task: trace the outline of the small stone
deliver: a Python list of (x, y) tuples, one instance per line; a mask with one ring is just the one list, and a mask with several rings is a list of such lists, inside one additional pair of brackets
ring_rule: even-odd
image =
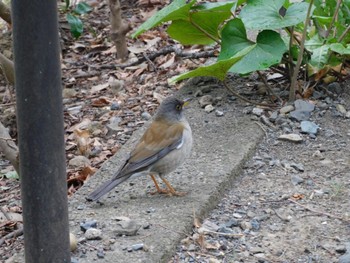
[(215, 115), (218, 117), (220, 117), (224, 116), (224, 112), (219, 110), (215, 110)]
[(251, 230), (253, 228), (251, 223), (250, 222), (242, 221), (240, 225), (243, 230)]
[(279, 113), (286, 114), (294, 110), (294, 106), (292, 105), (288, 105), (283, 107), (279, 110), (281, 112)]
[(316, 135), (318, 131), (319, 127), (319, 126), (312, 122), (308, 121), (302, 121), (301, 124), (301, 131), (304, 133), (312, 134)]
[(297, 110), (290, 112), (289, 115), (292, 120), (300, 121), (307, 120), (310, 118), (311, 114), (309, 111), (304, 111)]
[(300, 172), (304, 172), (304, 168), (303, 164), (299, 163), (291, 163), (290, 166)]
[(97, 221), (95, 220), (90, 220), (83, 223), (80, 223), (80, 229), (84, 232), (85, 232), (90, 228), (96, 228), (97, 226)]
[(260, 108), (253, 108), (252, 113), (253, 114), (259, 117), (260, 116), (263, 114), (264, 110)]
[(272, 112), (272, 113), (269, 118), (269, 119), (271, 122), (275, 122), (278, 116), (278, 112), (276, 111)]
[(118, 236), (126, 235), (127, 236), (132, 236), (136, 235), (141, 226), (134, 220), (128, 219), (130, 220), (122, 220), (118, 221), (116, 225), (114, 227), (113, 233)]
[(217, 231), (217, 232), (222, 233), (226, 233), (230, 234), (233, 233), (232, 229), (230, 228), (224, 227), (226, 226), (221, 226)]
[(98, 249), (97, 254), (96, 254), (98, 258), (103, 259), (105, 257), (105, 253), (102, 249)]
[(252, 227), (252, 228), (254, 231), (258, 231), (260, 228), (260, 222), (259, 224), (258, 220), (254, 219), (252, 219), (250, 223)]
[(195, 97), (199, 97), (203, 95), (203, 93), (201, 89), (197, 89), (194, 94)]
[(347, 111), (345, 115), (345, 116), (348, 120), (350, 117), (350, 111)]
[(345, 253), (347, 250), (345, 245), (338, 245), (335, 249), (336, 252), (339, 253)]
[(89, 228), (85, 233), (85, 238), (88, 240), (98, 240), (102, 239), (102, 231), (98, 229), (94, 228)]
[(210, 232), (217, 232), (219, 228), (219, 226), (218, 225), (208, 220), (205, 220), (202, 225), (198, 230), (198, 233), (201, 234), (209, 231)]
[(71, 259), (70, 263), (79, 263), (79, 260), (77, 258), (73, 257), (71, 257)]
[(72, 252), (76, 250), (77, 249), (77, 245), (78, 243), (76, 238), (74, 234), (70, 233), (69, 235), (70, 241), (70, 251)]
[(209, 263), (221, 263), (221, 261), (217, 259), (213, 258), (209, 258)]
[(278, 137), (279, 140), (284, 140), (298, 143), (303, 141), (302, 137), (300, 135), (296, 134), (283, 134)]
[(111, 110), (119, 110), (120, 108), (120, 104), (117, 102), (112, 102), (111, 106), (110, 107)]
[(242, 218), (242, 215), (238, 213), (234, 213), (231, 215), (235, 218), (240, 218), (238, 219)]
[(142, 112), (141, 117), (145, 120), (150, 120), (152, 118), (151, 114), (145, 111), (146, 112)]
[(69, 161), (69, 165), (75, 167), (83, 167), (90, 166), (91, 164), (90, 160), (87, 157), (83, 156), (76, 156)]
[(142, 243), (138, 244), (136, 244), (132, 245), (132, 250), (135, 251), (142, 250), (144, 246), (144, 244)]
[(64, 88), (63, 91), (62, 95), (64, 99), (65, 98), (72, 98), (76, 96), (77, 94), (77, 93), (74, 89), (70, 88)]
[(234, 219), (230, 219), (229, 221), (225, 223), (225, 226), (229, 228), (236, 227), (240, 224), (239, 223), (238, 220)]
[(291, 180), (292, 184), (296, 186), (296, 185), (301, 184), (304, 180), (304, 179), (296, 175), (292, 175)]
[(315, 106), (315, 105), (309, 102), (299, 99), (294, 102), (295, 110), (301, 111), (312, 112), (314, 110)]
[(206, 107), (207, 105), (211, 105), (213, 102), (213, 97), (210, 95), (206, 95), (202, 96), (199, 100), (199, 103), (202, 108)]
[(263, 249), (259, 247), (252, 247), (248, 250), (253, 254), (262, 253), (263, 251)]
[(332, 166), (333, 164), (333, 162), (332, 161), (328, 159), (323, 159), (325, 160), (321, 160), (320, 163), (322, 166)]
[(204, 108), (205, 112), (209, 113), (213, 111), (215, 109), (211, 104), (204, 107), (206, 108), (205, 109)]
[(327, 90), (331, 92), (336, 94), (340, 94), (342, 93), (342, 89), (341, 85), (337, 82), (333, 82), (331, 83), (327, 86)]
[(337, 111), (341, 113), (343, 115), (345, 115), (347, 112), (344, 106), (340, 104), (337, 104), (336, 107)]

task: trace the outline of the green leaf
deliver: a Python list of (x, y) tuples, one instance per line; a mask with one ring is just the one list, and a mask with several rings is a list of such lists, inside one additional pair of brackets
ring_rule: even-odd
[(19, 177), (16, 171), (9, 171), (11, 172), (7, 172), (4, 176), (8, 179), (19, 179)]
[(189, 11), (191, 7), (196, 1), (197, 0), (192, 0), (187, 5), (185, 0), (174, 0), (171, 4), (165, 7), (159, 11), (141, 25), (132, 36), (133, 38), (136, 37), (146, 31), (160, 24), (160, 23), (178, 19), (187, 20), (189, 19)]
[(312, 54), (308, 63), (314, 68), (317, 69), (322, 69), (327, 62), (329, 57), (329, 46), (331, 45), (325, 44), (324, 45), (324, 40), (320, 39), (318, 35), (315, 35), (315, 36), (305, 42), (305, 48), (310, 51), (312, 52)]
[(284, 16), (280, 15), (280, 10), (284, 4), (285, 0), (272, 0), (268, 1), (264, 0), (249, 0), (247, 5), (241, 10), (240, 16), (246, 28), (253, 29), (263, 30), (264, 29), (278, 29), (296, 25), (302, 22), (306, 19), (307, 12), (309, 4), (305, 2), (291, 4), (287, 10)]
[(83, 24), (81, 20), (77, 17), (73, 15), (68, 13), (66, 16), (67, 20), (69, 24), (71, 33), (75, 38), (79, 38), (83, 31)]
[(78, 14), (80, 15), (85, 14), (91, 11), (92, 10), (91, 6), (84, 2), (80, 2), (73, 11)]
[(248, 47), (235, 55), (235, 56), (225, 60), (221, 60), (211, 65), (207, 66), (200, 67), (192, 71), (184, 73), (178, 76), (173, 77), (168, 81), (171, 83), (179, 81), (185, 79), (193, 77), (202, 76), (210, 76), (218, 78), (220, 80), (224, 80), (226, 76), (229, 69), (236, 63), (246, 54), (252, 49), (252, 47)]
[(232, 16), (231, 9), (233, 6), (234, 2), (226, 2), (222, 3), (208, 3), (199, 5), (191, 8), (189, 16), (191, 18), (188, 20), (177, 20), (172, 22), (167, 31), (170, 36), (180, 42), (184, 45), (188, 45), (197, 44), (208, 45), (216, 42), (219, 38), (219, 26), (227, 19)]
[(222, 30), (222, 48), (219, 56), (219, 60), (227, 59), (230, 57), (234, 56), (244, 48), (251, 47), (251, 50), (238, 62), (231, 67), (229, 71), (242, 74), (246, 74), (258, 70), (264, 70), (280, 62), (283, 54), (287, 49), (281, 37), (277, 32), (270, 30), (265, 30), (259, 33), (257, 37), (257, 42), (255, 43), (247, 39), (246, 32), (243, 24), (240, 19), (235, 19), (228, 22)]
[(350, 55), (350, 44), (346, 45), (346, 47), (345, 47), (340, 43), (333, 43), (335, 44), (331, 44), (330, 47), (331, 50), (341, 55)]

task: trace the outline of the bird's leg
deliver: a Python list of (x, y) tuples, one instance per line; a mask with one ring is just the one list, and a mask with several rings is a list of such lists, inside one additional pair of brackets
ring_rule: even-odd
[(161, 176), (160, 177), (162, 180), (166, 185), (168, 189), (169, 189), (168, 194), (174, 196), (183, 196), (187, 194), (186, 192), (177, 192), (166, 179)]
[(151, 194), (153, 195), (157, 193), (162, 194), (169, 194), (169, 191), (166, 189), (161, 189), (158, 184), (153, 174), (150, 174), (152, 180), (156, 188), (156, 191), (152, 191)]

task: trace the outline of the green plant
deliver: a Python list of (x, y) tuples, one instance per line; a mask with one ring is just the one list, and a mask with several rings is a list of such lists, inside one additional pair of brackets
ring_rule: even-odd
[[(320, 73), (329, 72), (324, 68), (341, 64), (350, 52), (349, 42), (350, 38), (347, 33), (349, 29), (349, 7), (350, 1), (332, 0), (327, 1), (317, 0), (313, 6), (313, 0), (291, 4), (289, 0), (245, 0), (211, 3), (198, 3), (194, 0), (187, 2), (183, 0), (176, 0), (161, 10), (139, 27), (132, 36), (134, 37), (162, 23), (171, 22), (167, 31), (170, 37), (185, 45), (203, 44), (202, 45), (220, 44), (220, 53), (216, 62), (208, 66), (203, 66), (170, 79), (170, 83), (195, 76), (214, 76), (223, 81), (229, 72), (243, 74), (270, 69), (277, 70), (290, 79), (292, 84), (290, 96), (290, 100), (294, 99), (296, 82), (300, 68), (308, 68), (309, 77), (316, 76), (320, 79)], [(256, 41), (247, 36), (247, 30), (257, 32)]]
[(71, 6), (70, 0), (65, 0), (65, 4), (63, 8), (62, 7), (62, 11), (66, 13), (66, 18), (68, 23), (70, 27), (70, 31), (72, 35), (76, 39), (80, 37), (83, 31), (83, 23), (79, 17), (82, 15), (87, 13), (91, 11), (92, 9), (88, 4), (84, 2), (80, 2), (75, 6)]

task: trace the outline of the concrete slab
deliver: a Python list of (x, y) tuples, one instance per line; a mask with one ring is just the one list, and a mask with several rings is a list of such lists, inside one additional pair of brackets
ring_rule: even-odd
[[(154, 190), (153, 183), (149, 177), (141, 177), (126, 182), (118, 187), (107, 196), (100, 200), (105, 204), (89, 203), (85, 201), (85, 196), (101, 183), (111, 177), (125, 159), (143, 132), (145, 128), (136, 132), (117, 154), (104, 164), (102, 168), (79, 190), (69, 202), (70, 230), (79, 238), (83, 236), (79, 224), (85, 220), (90, 219), (98, 220), (98, 228), (102, 230), (104, 237), (102, 241), (89, 241), (79, 244), (79, 250), (73, 254), (80, 263), (101, 262), (141, 262), (145, 263), (168, 262), (175, 250), (176, 245), (190, 232), (193, 224), (193, 216), (200, 218), (207, 214), (223, 196), (225, 192), (230, 186), (236, 175), (240, 174), (242, 166), (247, 158), (253, 153), (256, 146), (263, 136), (263, 132), (259, 126), (247, 117), (237, 113), (230, 104), (225, 106), (228, 110), (223, 117), (216, 117), (214, 113), (208, 114), (200, 107), (195, 99), (185, 113), (191, 125), (194, 135), (194, 147), (190, 159), (180, 168), (166, 177), (178, 191), (189, 192), (185, 197), (172, 197), (160, 195), (151, 195), (147, 193)], [(142, 225), (150, 225), (148, 229), (141, 228), (136, 236), (130, 237), (117, 237), (112, 233), (118, 216), (125, 216), (135, 220)], [(139, 243), (143, 243), (147, 249), (138, 251), (129, 252), (125, 249)], [(105, 252), (104, 258), (98, 259), (96, 249), (105, 246), (112, 248)], [(191, 87), (182, 89), (180, 96), (187, 97)], [(216, 90), (215, 93), (223, 97), (227, 96), (224, 90)]]

